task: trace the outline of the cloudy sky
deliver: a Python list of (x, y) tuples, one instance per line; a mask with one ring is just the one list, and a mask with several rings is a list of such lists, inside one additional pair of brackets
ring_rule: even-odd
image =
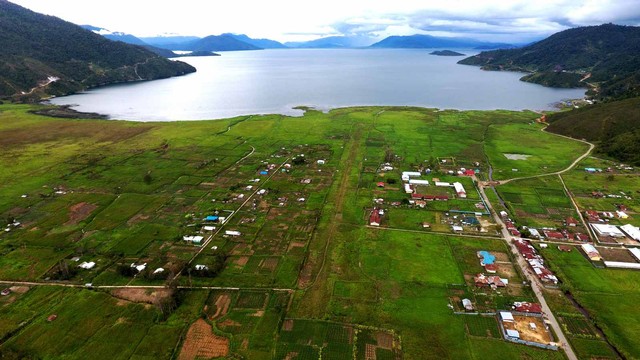
[(391, 35), (428, 34), (442, 36), (461, 36), (493, 41), (524, 42), (535, 40), (570, 27), (612, 22), (617, 24), (640, 25), (640, 0), (392, 0), (328, 0), (316, 1), (294, 0), (242, 0), (220, 1), (184, 0), (177, 1), (157, 0), (9, 0), (35, 11), (56, 16), (78, 24), (89, 24), (142, 37), (164, 34), (194, 35), (198, 36), (215, 35), (225, 32), (244, 33), (252, 37), (264, 37), (282, 41), (308, 40), (332, 35), (364, 35), (381, 38)]

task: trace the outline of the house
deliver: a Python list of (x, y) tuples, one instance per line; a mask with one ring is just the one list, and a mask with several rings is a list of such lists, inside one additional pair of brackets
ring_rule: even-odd
[(590, 224), (595, 233), (599, 236), (608, 237), (616, 237), (621, 238), (625, 237), (624, 233), (616, 226), (607, 224)]
[(499, 214), (502, 218), (504, 218), (508, 217), (508, 213), (505, 211), (500, 211)]
[(317, 159), (317, 164), (320, 165), (324, 165), (326, 161), (323, 159), (319, 159), (318, 161)]
[(462, 184), (458, 182), (454, 182), (456, 183), (453, 183), (455, 190), (459, 198), (466, 198), (467, 196), (466, 192)]
[(589, 244), (582, 244), (581, 246), (586, 255), (588, 256), (590, 260), (595, 261), (600, 261), (602, 260), (601, 256), (597, 250), (593, 245)]
[(591, 173), (595, 173), (596, 171), (596, 169), (591, 167), (588, 167), (584, 169), (586, 172)]
[(575, 239), (579, 241), (586, 242), (590, 240), (590, 238), (587, 234), (581, 233), (575, 233)]
[(241, 235), (241, 232), (232, 230), (226, 230), (225, 233), (225, 235), (236, 237)]
[(490, 287), (493, 289), (500, 287), (506, 287), (508, 284), (508, 279), (502, 278), (498, 276), (487, 276), (483, 274), (477, 274), (474, 278), (474, 282), (477, 287)]
[(516, 330), (510, 329), (506, 329), (507, 338), (508, 337), (514, 339), (520, 339), (520, 335), (518, 331)]
[(413, 189), (411, 185), (407, 183), (404, 184), (405, 193), (410, 194), (414, 193), (413, 192)]
[(166, 270), (163, 268), (158, 268), (154, 270), (153, 273), (154, 274), (156, 274), (164, 272)]
[(565, 221), (566, 225), (572, 227), (576, 227), (578, 225), (578, 221), (575, 218), (571, 217), (567, 217)]
[(640, 228), (634, 226), (630, 224), (627, 224), (619, 227), (625, 233), (631, 238), (636, 241), (640, 241)]
[(139, 272), (145, 270), (147, 263), (142, 263), (144, 264), (137, 265), (134, 263), (133, 263), (129, 266), (133, 268), (134, 268)]
[(473, 305), (471, 301), (471, 300), (464, 298), (466, 299), (462, 299), (462, 304), (466, 311), (473, 311), (474, 309)]
[(423, 222), (422, 225), (423, 228), (431, 228), (431, 224), (426, 222)]
[(369, 224), (372, 226), (380, 226), (381, 222), (381, 218), (379, 212), (377, 208), (374, 208), (371, 213), (369, 219)]
[(623, 211), (618, 210), (617, 212), (616, 210), (616, 214), (619, 219), (627, 219), (629, 217), (628, 214), (627, 214)]
[(494, 274), (496, 273), (498, 268), (496, 264), (488, 264), (484, 266), (484, 268), (487, 273)]
[(519, 312), (530, 313), (542, 314), (542, 308), (541, 304), (537, 303), (525, 302), (514, 302), (513, 307), (512, 307), (515, 311)]
[(421, 176), (421, 173), (419, 172), (407, 171), (403, 172), (402, 171), (401, 179), (404, 181), (409, 181), (411, 177), (417, 177)]
[(429, 185), (429, 181), (425, 180), (415, 179), (410, 179), (409, 182), (409, 184), (414, 185)]
[(200, 244), (204, 238), (202, 237), (204, 236), (183, 236), (183, 240), (189, 242), (191, 242), (195, 244)]
[(11, 294), (11, 290), (10, 288), (7, 288), (3, 289), (0, 293), (0, 295), (5, 296), (9, 296), (7, 295)]
[(435, 186), (440, 187), (450, 187), (453, 185), (447, 182), (435, 181), (434, 179), (435, 185)]
[(473, 176), (475, 175), (475, 171), (472, 169), (467, 169), (463, 171), (463, 175), (466, 176)]
[(640, 249), (638, 248), (628, 248), (628, 249), (635, 258), (640, 261)]
[(385, 183), (383, 182), (377, 182), (377, 187), (383, 188), (385, 187)]
[(502, 322), (515, 322), (515, 320), (512, 313), (507, 311), (500, 311), (499, 314), (500, 314), (500, 318)]
[(602, 220), (596, 210), (588, 210), (584, 212), (590, 222), (592, 223), (597, 222), (602, 222)]
[(556, 240), (565, 240), (565, 236), (561, 232), (548, 230), (543, 230), (543, 234), (544, 233), (546, 238)]
[(572, 251), (572, 247), (570, 246), (560, 245), (559, 247), (558, 245), (558, 250), (564, 252), (570, 252)]
[(90, 269), (91, 269), (97, 264), (94, 262), (82, 262), (78, 267), (89, 270)]
[(195, 266), (195, 270), (201, 271), (202, 270), (208, 270), (208, 266), (200, 264), (196, 264)]
[(205, 231), (213, 231), (217, 228), (214, 226), (203, 226), (203, 228), (201, 228)]
[(534, 228), (530, 228), (528, 229), (531, 237), (536, 238), (541, 238), (541, 236), (538, 230)]
[(461, 232), (463, 231), (463, 227), (455, 225), (452, 226), (452, 231), (457, 232)]
[(215, 222), (219, 220), (219, 217), (217, 216), (211, 215), (204, 217), (204, 221)]

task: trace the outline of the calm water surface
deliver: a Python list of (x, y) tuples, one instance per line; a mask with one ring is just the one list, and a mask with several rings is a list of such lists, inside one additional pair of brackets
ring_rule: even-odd
[(80, 94), (52, 99), (52, 103), (63, 105), (75, 104), (78, 111), (105, 113), (114, 119), (153, 121), (218, 119), (241, 115), (275, 113), (299, 116), (301, 111), (291, 109), (296, 106), (309, 106), (324, 110), (332, 108), (359, 105), (403, 105), (465, 110), (470, 109), (486, 110), (490, 109), (533, 110), (551, 109), (554, 103), (566, 99), (581, 98), (585, 94), (583, 89), (553, 89), (519, 81), (520, 73), (482, 71), (477, 67), (455, 64), (462, 57), (446, 57), (429, 55), (430, 50), (370, 49), (299, 49), (293, 50), (275, 50), (224, 52), (221, 57), (194, 57), (181, 59), (198, 68), (196, 73), (181, 77), (97, 88)]

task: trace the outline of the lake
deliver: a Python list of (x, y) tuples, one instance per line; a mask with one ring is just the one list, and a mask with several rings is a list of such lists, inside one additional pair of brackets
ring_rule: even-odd
[[(241, 115), (274, 113), (299, 116), (302, 111), (292, 109), (297, 106), (308, 106), (323, 110), (339, 107), (362, 105), (392, 105), (430, 107), (442, 109), (479, 110), (501, 109), (518, 110), (526, 109), (537, 110), (552, 109), (555, 102), (583, 97), (585, 89), (554, 89), (519, 81), (521, 73), (484, 71), (477, 67), (455, 64), (463, 57), (430, 56), (431, 49), (286, 49), (275, 50), (224, 52), (219, 57), (188, 57), (180, 59), (198, 68), (198, 72), (184, 76), (160, 80), (115, 85), (93, 89), (79, 94), (51, 99), (51, 103), (62, 105), (76, 105), (75, 110), (105, 114), (114, 119), (146, 121), (194, 120), (228, 118)], [(470, 55), (478, 51), (457, 50)]]

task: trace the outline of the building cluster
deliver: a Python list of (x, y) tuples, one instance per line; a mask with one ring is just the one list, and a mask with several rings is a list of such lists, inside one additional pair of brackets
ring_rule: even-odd
[(527, 262), (531, 269), (540, 280), (544, 283), (550, 284), (554, 284), (554, 285), (558, 283), (558, 278), (549, 270), (544, 266), (544, 259), (539, 255), (535, 249), (528, 240), (520, 239), (514, 239), (513, 241), (517, 248), (520, 253)]

